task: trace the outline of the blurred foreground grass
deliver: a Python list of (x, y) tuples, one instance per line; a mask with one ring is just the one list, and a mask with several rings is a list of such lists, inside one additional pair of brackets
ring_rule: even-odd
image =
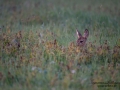
[[(0, 3), (0, 51), (1, 49), (0, 56), (0, 88), (3, 90), (13, 89), (18, 90), (25, 89), (34, 90), (32, 89), (40, 90), (38, 89), (45, 90), (81, 90), (79, 89), (85, 90), (89, 89), (90, 90), (102, 90), (100, 89), (109, 90), (120, 90), (120, 85), (118, 84), (114, 87), (110, 86), (106, 87), (98, 87), (98, 85), (92, 82), (119, 82), (120, 80), (120, 35), (119, 37), (120, 31), (120, 0), (108, 0), (104, 1), (88, 0), (90, 1), (84, 0), (65, 0), (67, 1), (61, 0), (38, 0), (34, 1), (30, 0), (10, 0), (12, 1), (6, 0), (1, 0)], [(86, 27), (89, 29), (90, 35), (87, 42), (87, 48), (85, 49), (76, 46), (76, 29), (77, 27), (82, 33)]]

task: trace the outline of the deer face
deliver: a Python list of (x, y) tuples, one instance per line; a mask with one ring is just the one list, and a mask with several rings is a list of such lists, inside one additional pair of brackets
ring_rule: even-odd
[(78, 36), (77, 42), (77, 46), (84, 46), (86, 43), (87, 39), (89, 35), (89, 32), (86, 28), (82, 37), (81, 33), (77, 30), (76, 29), (77, 38)]

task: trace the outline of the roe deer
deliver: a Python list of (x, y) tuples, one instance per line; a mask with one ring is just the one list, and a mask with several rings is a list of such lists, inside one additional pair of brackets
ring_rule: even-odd
[(77, 40), (77, 46), (84, 47), (86, 44), (87, 39), (89, 35), (89, 33), (88, 29), (85, 29), (83, 36), (77, 29), (76, 31), (78, 39)]

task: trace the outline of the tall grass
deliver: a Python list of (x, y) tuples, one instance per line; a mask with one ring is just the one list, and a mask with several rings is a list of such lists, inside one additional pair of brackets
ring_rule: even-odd
[[(0, 64), (0, 89), (5, 90), (24, 90), (22, 89), (29, 90), (33, 90), (33, 89), (37, 90), (41, 89), (42, 90), (75, 90), (102, 90), (100, 89), (107, 90), (120, 90), (120, 85), (116, 83), (114, 88), (113, 86), (114, 82), (119, 83), (120, 79), (119, 74), (120, 76), (120, 35), (119, 37), (120, 31), (120, 9), (119, 11), (120, 5), (119, 0), (110, 0), (102, 1), (104, 0), (99, 1), (93, 0), (88, 1), (86, 0), (65, 0), (67, 1), (61, 0), (43, 0), (45, 1), (39, 0), (34, 1), (30, 0), (22, 0), (20, 1), (16, 0), (8, 1), (1, 0), (0, 3)], [(76, 28), (80, 30), (81, 33), (83, 33), (84, 29), (88, 29), (90, 33), (87, 43), (87, 47), (84, 49), (80, 47), (76, 46), (76, 42), (77, 38), (76, 33)], [(93, 84), (96, 82), (109, 82), (109, 85), (112, 81), (112, 85), (104, 87), (97, 84)]]

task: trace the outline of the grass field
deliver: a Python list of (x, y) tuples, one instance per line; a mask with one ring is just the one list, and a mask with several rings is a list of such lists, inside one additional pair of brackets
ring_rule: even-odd
[[(120, 0), (33, 0), (0, 0), (0, 90), (120, 90)], [(86, 28), (89, 30), (89, 36), (87, 42), (87, 47), (84, 49), (81, 47), (76, 46), (77, 35), (76, 34), (76, 27), (82, 34)]]

